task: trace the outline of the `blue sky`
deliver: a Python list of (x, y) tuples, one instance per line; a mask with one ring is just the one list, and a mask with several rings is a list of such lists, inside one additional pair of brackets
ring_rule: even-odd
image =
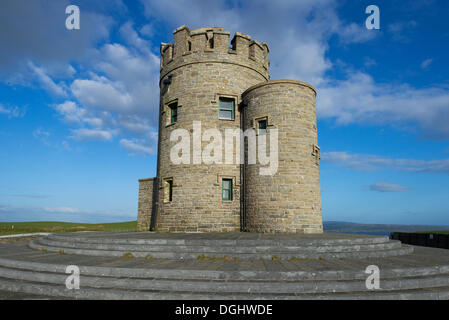
[[(53, 220), (83, 222), (105, 222), (135, 220), (137, 213), (137, 179), (154, 176), (156, 163), (159, 50), (159, 42), (172, 42), (172, 30), (184, 24), (192, 29), (207, 26), (221, 26), (232, 32), (242, 32), (270, 45), (271, 79), (296, 79), (312, 83), (318, 90), (317, 106), (319, 141), (322, 155), (321, 176), (323, 219), (328, 220), (370, 223), (435, 224), (449, 225), (449, 24), (449, 5), (446, 0), (382, 1), (287, 0), (283, 1), (254, 0), (242, 1), (170, 1), (154, 0), (124, 1), (37, 1), (16, 0), (0, 2), (0, 221)], [(69, 31), (65, 27), (65, 7), (70, 4), (78, 5), (81, 13), (81, 29)], [(380, 30), (367, 30), (365, 8), (373, 3), (380, 8)]]

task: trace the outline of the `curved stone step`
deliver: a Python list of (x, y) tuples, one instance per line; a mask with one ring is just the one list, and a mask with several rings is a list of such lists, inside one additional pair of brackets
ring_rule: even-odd
[(388, 242), (376, 244), (341, 245), (313, 246), (290, 246), (286, 247), (272, 246), (249, 246), (245, 247), (241, 246), (204, 246), (182, 245), (175, 246), (171, 245), (156, 245), (116, 244), (92, 243), (81, 242), (56, 240), (44, 238), (40, 238), (39, 243), (49, 246), (82, 249), (86, 249), (103, 250), (131, 252), (135, 251), (144, 252), (191, 252), (196, 254), (209, 253), (225, 254), (246, 253), (268, 253), (273, 255), (277, 253), (284, 253), (297, 254), (313, 252), (317, 253), (326, 252), (351, 252), (395, 249), (401, 247), (401, 242), (394, 240)]
[(62, 252), (69, 254), (95, 256), (101, 256), (120, 257), (126, 254), (131, 254), (135, 257), (145, 257), (150, 256), (154, 258), (173, 259), (196, 259), (201, 256), (222, 258), (227, 256), (231, 258), (246, 259), (271, 259), (275, 258), (284, 259), (328, 259), (351, 258), (363, 259), (364, 258), (374, 258), (385, 257), (409, 254), (413, 252), (413, 247), (409, 246), (403, 246), (399, 248), (382, 250), (347, 252), (325, 252), (319, 253), (315, 252), (299, 253), (276, 253), (272, 254), (268, 253), (239, 253), (231, 252), (227, 253), (207, 252), (164, 252), (142, 251), (128, 251), (110, 250), (88, 249), (71, 248), (47, 245), (43, 244), (38, 241), (31, 241), (28, 246), (33, 249), (44, 250), (51, 252)]
[(101, 289), (93, 288), (74, 290), (67, 290), (64, 285), (54, 285), (19, 281), (0, 278), (0, 290), (40, 295), (78, 299), (127, 300), (230, 300), (234, 299), (245, 300), (261, 300), (265, 299), (274, 300), (326, 300), (331, 299), (335, 300), (342, 299), (346, 300), (355, 299), (380, 299), (385, 300), (389, 299), (396, 300), (400, 299), (409, 300), (421, 300), (425, 299), (440, 300), (449, 300), (449, 287), (442, 287), (438, 290), (432, 289), (405, 290), (392, 292), (379, 292), (375, 291), (365, 292), (356, 292), (345, 294), (332, 294), (312, 295), (308, 294), (286, 295), (235, 294), (180, 293), (174, 292), (151, 292), (113, 289)]
[[(359, 271), (351, 270), (319, 271), (262, 271), (240, 270), (225, 271), (219, 270), (162, 269), (142, 268), (104, 267), (79, 265), (80, 273), (87, 276), (115, 277), (119, 278), (123, 277), (128, 278), (151, 279), (185, 280), (232, 281), (312, 281), (365, 280), (367, 276), (363, 269)], [(443, 265), (441, 266), (418, 267), (408, 268), (383, 269), (381, 274), (383, 279), (392, 279), (410, 277), (440, 276), (449, 274), (449, 265)], [(15, 260), (0, 258), (0, 267), (29, 271), (65, 274), (67, 265), (42, 263), (19, 260)]]
[(107, 244), (148, 245), (169, 245), (176, 246), (180, 245), (197, 246), (220, 246), (222, 247), (229, 246), (313, 246), (344, 245), (351, 245), (374, 244), (389, 242), (391, 240), (386, 236), (378, 236), (355, 238), (327, 239), (299, 239), (295, 240), (275, 239), (214, 239), (170, 239), (158, 238), (154, 239), (144, 238), (140, 239), (126, 238), (102, 238), (89, 237), (89, 232), (81, 237), (78, 232), (74, 235), (64, 234), (51, 234), (47, 236), (49, 239), (74, 242)]
[[(190, 292), (215, 294), (219, 293), (240, 294), (282, 294), (286, 295), (301, 294), (340, 293), (363, 292), (367, 291), (364, 280), (306, 281), (212, 281), (206, 280), (200, 281), (178, 280), (144, 279), (137, 279), (106, 277), (99, 277), (80, 275), (80, 282), (84, 288), (111, 289), (121, 289), (130, 290), (186, 293)], [(381, 283), (381, 291), (388, 291), (446, 287), (449, 286), (449, 275), (446, 275), (391, 279), (384, 279)], [(65, 286), (65, 281), (68, 275), (64, 274), (48, 273), (22, 270), (0, 267), (0, 277), (7, 279)]]

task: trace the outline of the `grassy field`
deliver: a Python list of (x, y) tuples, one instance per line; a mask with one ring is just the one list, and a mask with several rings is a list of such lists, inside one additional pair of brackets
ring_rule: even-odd
[(4, 235), (39, 232), (48, 232), (52, 233), (63, 232), (90, 231), (135, 231), (137, 227), (137, 221), (131, 221), (130, 222), (110, 223), (94, 224), (59, 222), (0, 222), (0, 235)]
[(439, 234), (449, 234), (449, 231), (420, 231), (416, 233), (424, 233)]

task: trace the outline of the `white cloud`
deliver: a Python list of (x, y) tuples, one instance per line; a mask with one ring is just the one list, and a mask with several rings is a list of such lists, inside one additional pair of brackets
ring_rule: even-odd
[(123, 148), (127, 150), (130, 155), (146, 155), (155, 154), (157, 151), (157, 146), (158, 132), (153, 129), (148, 132), (143, 138), (125, 139), (120, 139), (120, 144)]
[(409, 190), (409, 187), (391, 183), (383, 182), (378, 182), (374, 184), (368, 186), (371, 191), (386, 192), (404, 192)]
[(85, 124), (89, 125), (96, 128), (105, 126), (106, 118), (103, 113), (103, 118), (98, 116), (93, 115), (84, 108), (78, 107), (76, 103), (72, 101), (66, 101), (63, 103), (55, 106), (54, 109), (59, 113), (60, 113), (65, 121), (70, 123)]
[(150, 133), (148, 132), (154, 131), (154, 127), (150, 124), (150, 121), (146, 118), (140, 117), (137, 115), (119, 115), (117, 122), (117, 124), (128, 132), (140, 135), (144, 135)]
[(317, 85), (322, 82), (325, 72), (329, 70), (332, 65), (325, 55), (328, 48), (328, 41), (332, 35), (336, 35), (345, 43), (368, 41), (378, 34), (365, 29), (362, 24), (346, 23), (339, 18), (337, 12), (337, 2), (333, 0), (277, 1), (265, 0), (250, 0), (242, 2), (232, 2), (221, 0), (206, 3), (200, 0), (186, 1), (142, 0), (147, 16), (152, 19), (161, 20), (174, 28), (186, 24), (190, 29), (208, 26), (222, 26), (232, 32), (241, 32), (249, 34), (252, 38), (261, 41), (266, 41), (270, 46), (271, 74), (273, 78), (288, 78), (299, 79)]
[(78, 209), (77, 208), (67, 207), (57, 207), (55, 208), (45, 207), (42, 209), (46, 212), (57, 213), (77, 213), (82, 211)]
[(113, 136), (115, 135), (115, 131), (111, 130), (89, 129), (83, 128), (79, 128), (81, 129), (76, 129), (72, 130), (73, 135), (70, 137), (76, 140), (82, 141), (83, 140), (91, 140), (108, 141), (112, 140)]
[(9, 114), (11, 111), (5, 108), (1, 105), (0, 106), (0, 114)]
[(20, 118), (25, 116), (26, 110), (25, 108), (20, 108), (16, 106), (10, 107), (4, 107), (1, 103), (0, 105), (0, 114), (3, 114), (8, 116), (8, 118)]
[(86, 110), (78, 107), (76, 103), (72, 101), (66, 101), (63, 103), (55, 106), (55, 109), (62, 115), (63, 115), (65, 120), (71, 122), (79, 122), (86, 114)]
[(33, 133), (33, 135), (35, 138), (48, 137), (50, 136), (50, 133), (49, 132), (44, 130), (44, 129), (40, 127), (41, 128), (37, 128)]
[(96, 52), (91, 65), (93, 71), (89, 79), (75, 79), (70, 86), (72, 93), (83, 107), (111, 112), (117, 115), (135, 115), (144, 116), (149, 120), (151, 125), (157, 125), (157, 119), (159, 92), (158, 82), (159, 76), (159, 58), (150, 51), (150, 46), (148, 42), (138, 37), (134, 30), (130, 31), (131, 26), (127, 24), (125, 30), (133, 36), (129, 48), (117, 43), (104, 45), (101, 49)]
[[(282, 78), (299, 79), (313, 84), (318, 90), (318, 114), (320, 118), (333, 118), (341, 125), (356, 123), (385, 125), (391, 123), (404, 125), (417, 124), (425, 137), (433, 139), (449, 139), (449, 128), (446, 124), (449, 120), (449, 91), (436, 86), (419, 89), (402, 83), (389, 84), (377, 82), (368, 74), (352, 70), (346, 79), (338, 80), (327, 77), (326, 72), (332, 69), (333, 64), (326, 56), (329, 38), (333, 35), (338, 35), (343, 42), (358, 42), (371, 40), (377, 33), (364, 29), (362, 25), (351, 23), (345, 23), (338, 17), (336, 3), (332, 1), (285, 1), (279, 2), (257, 1), (245, 1), (239, 11), (231, 2), (219, 1), (207, 5), (201, 1), (180, 1), (167, 3), (162, 1), (144, 1), (147, 16), (170, 23), (174, 28), (185, 23), (191, 28), (209, 25), (221, 25), (232, 32), (237, 31), (248, 33), (254, 39), (268, 42), (270, 46), (271, 74), (273, 79)], [(404, 35), (408, 29), (416, 27), (416, 21), (392, 23), (387, 30), (397, 36)], [(375, 60), (368, 59), (364, 62), (367, 67), (375, 65)], [(266, 28), (265, 21), (270, 21), (270, 27)], [(345, 68), (350, 71), (351, 66)]]
[(71, 129), (72, 134), (71, 138), (81, 141), (88, 140), (96, 140), (111, 141), (114, 136), (128, 134), (132, 136), (120, 139), (120, 145), (131, 154), (144, 155), (154, 153), (156, 141), (153, 137), (158, 118), (158, 108), (159, 90), (158, 86), (159, 70), (159, 58), (151, 52), (149, 43), (138, 36), (130, 23), (126, 23), (119, 31), (129, 44), (128, 48), (118, 43), (106, 44), (94, 52), (90, 66), (91, 70), (87, 77), (74, 79), (70, 87), (71, 92), (76, 100), (68, 100), (53, 107), (68, 124), (79, 127)]
[(326, 152), (322, 154), (322, 160), (326, 162), (336, 164), (340, 166), (349, 168), (360, 171), (387, 170), (398, 170), (416, 172), (442, 172), (449, 173), (449, 159), (431, 160), (423, 160), (400, 158), (392, 158), (375, 155), (365, 154), (352, 154), (345, 151), (341, 152)]
[(431, 58), (424, 60), (421, 64), (421, 68), (425, 70), (426, 69), (430, 66), (433, 61), (433, 59), (429, 59)]
[(68, 142), (64, 140), (64, 141), (61, 142), (61, 146), (63, 150), (69, 151), (73, 150), (72, 149)]
[[(310, 83), (312, 83), (316, 86), (322, 83), (324, 73), (332, 67), (332, 63), (325, 57), (326, 48), (315, 41), (304, 41), (297, 44), (288, 50), (279, 53), (279, 59), (272, 64), (275, 73), (281, 75), (280, 78), (293, 79), (301, 79)], [(283, 43), (281, 47), (287, 47), (287, 43)], [(286, 61), (290, 61), (290, 63), (285, 63)]]
[[(55, 136), (51, 136), (53, 135), (48, 131), (41, 127), (39, 127), (32, 132), (33, 137), (48, 147), (54, 148), (61, 151), (71, 151), (72, 149), (68, 143), (68, 142), (64, 140), (62, 141), (55, 141), (59, 137)], [(53, 139), (50, 138), (53, 137)]]
[[(348, 65), (344, 67), (348, 73), (347, 79), (337, 80), (327, 75), (334, 65), (326, 56), (330, 38), (335, 35), (345, 44), (369, 41), (380, 33), (365, 28), (363, 23), (345, 22), (338, 16), (338, 2), (331, 0), (280, 1), (250, 0), (243, 2), (232, 2), (221, 0), (208, 3), (198, 0), (189, 1), (185, 0), (167, 3), (163, 0), (142, 0), (148, 17), (167, 23), (174, 28), (184, 24), (191, 28), (203, 27), (207, 25), (222, 26), (232, 32), (243, 32), (260, 41), (267, 41), (270, 46), (271, 75), (273, 79), (286, 78), (304, 80), (318, 88), (317, 110), (320, 118), (334, 118), (339, 125), (355, 123), (384, 125), (393, 123), (402, 125), (417, 124), (426, 138), (437, 139), (449, 139), (449, 90), (434, 86), (420, 89), (401, 83), (378, 83), (368, 74), (352, 70), (352, 66)], [(408, 33), (419, 25), (415, 20), (409, 21), (398, 21), (387, 26), (387, 31), (396, 41), (408, 41)], [(365, 67), (374, 66), (377, 62), (369, 58), (365, 60)], [(429, 61), (423, 65), (428, 67)], [(268, 27), (266, 21), (271, 21)], [(172, 41), (167, 35), (167, 41)]]
[(42, 87), (50, 93), (59, 96), (65, 96), (67, 95), (63, 85), (59, 85), (54, 82), (48, 75), (44, 69), (45, 68), (39, 67), (38, 67), (31, 62), (28, 62), (28, 66), (34, 73), (37, 77), (38, 81), (40, 82)]
[(82, 209), (68, 206), (54, 207), (17, 206), (6, 205), (0, 204), (0, 211), (2, 214), (0, 217), (0, 221), (65, 221), (70, 222), (99, 223), (123, 221), (129, 221), (135, 218), (135, 212), (132, 210), (124, 209), (102, 210)]
[(341, 39), (345, 43), (359, 43), (366, 42), (375, 38), (378, 34), (378, 32), (374, 30), (368, 30), (364, 25), (352, 23), (348, 25), (340, 27), (338, 33)]
[(411, 40), (409, 36), (411, 30), (418, 26), (417, 22), (413, 20), (409, 20), (411, 21), (399, 21), (388, 25), (387, 29), (391, 36), (394, 41), (406, 43), (410, 42)]
[[(149, 52), (149, 47), (147, 41), (146, 41), (140, 37), (134, 29), (133, 24), (132, 22), (127, 22), (120, 27), (119, 32), (121, 36), (125, 39), (126, 43), (133, 47), (137, 48), (143, 51)], [(143, 30), (146, 31), (147, 29)]]
[(154, 145), (146, 145), (144, 140), (135, 140), (121, 139), (120, 141), (120, 145), (125, 149), (132, 155), (146, 155), (153, 154), (155, 153), (155, 149)]
[(154, 34), (154, 28), (152, 24), (147, 24), (143, 26), (142, 26), (140, 30), (139, 31), (141, 34), (147, 37), (152, 37)]
[(51, 143), (49, 142), (50, 132), (49, 132), (45, 130), (41, 127), (40, 127), (36, 129), (32, 132), (34, 138), (40, 141), (45, 145), (47, 146), (51, 146)]
[(369, 57), (365, 57), (364, 61), (364, 65), (367, 69), (368, 68), (372, 66), (376, 66), (377, 64), (377, 62), (373, 59)]
[[(159, 52), (142, 35), (151, 37), (157, 30), (152, 27), (161, 23), (173, 29), (184, 24), (191, 28), (209, 26), (222, 26), (232, 32), (243, 32), (260, 41), (267, 41), (270, 46), (271, 74), (273, 79), (286, 78), (304, 80), (318, 88), (318, 114), (320, 118), (333, 118), (339, 124), (363, 123), (382, 124), (416, 122), (428, 138), (449, 139), (449, 128), (446, 124), (449, 120), (449, 92), (438, 87), (421, 89), (399, 84), (394, 86), (378, 83), (368, 74), (352, 71), (345, 80), (339, 81), (327, 76), (327, 72), (332, 70), (333, 64), (326, 55), (330, 38), (336, 35), (344, 45), (372, 40), (379, 33), (365, 28), (363, 21), (358, 24), (341, 20), (338, 14), (338, 3), (334, 0), (274, 1), (264, 0), (250, 0), (243, 2), (221, 0), (210, 2), (195, 0), (166, 1), (162, 0), (141, 0), (151, 24), (145, 25), (137, 32), (132, 22), (123, 23), (118, 30), (123, 43), (107, 43), (95, 49), (90, 46), (89, 59), (79, 60), (79, 72), (65, 61), (60, 72), (70, 78), (70, 83), (59, 82), (51, 78), (51, 74), (58, 74), (47, 64), (31, 65), (43, 88), (60, 96), (66, 95), (68, 100), (54, 108), (72, 128), (73, 138), (80, 140), (95, 139), (110, 141), (116, 135), (120, 136), (120, 145), (127, 150), (147, 155), (156, 143), (147, 137), (157, 127), (159, 95)], [(416, 21), (391, 23), (387, 31), (394, 35), (405, 35), (407, 28), (416, 27)], [(97, 34), (96, 39), (103, 39), (110, 32), (108, 23)], [(368, 67), (376, 63), (367, 58), (364, 63)], [(167, 33), (165, 42), (173, 41), (172, 35)]]
[(346, 80), (329, 83), (318, 88), (317, 108), (318, 116), (322, 118), (334, 118), (340, 124), (364, 123), (382, 125), (393, 123), (405, 124), (410, 122), (418, 124), (426, 137), (434, 139), (449, 139), (449, 125), (449, 91), (438, 87), (419, 89), (406, 85), (377, 84), (372, 77), (367, 74), (359, 72), (351, 74)]
[(75, 97), (84, 105), (89, 107), (98, 108), (114, 111), (126, 111), (128, 107), (132, 104), (133, 97), (121, 87), (119, 83), (114, 83), (103, 77), (96, 77), (95, 80), (78, 79), (73, 82), (71, 86), (71, 89)]
[(83, 1), (81, 12), (82, 27), (75, 32), (70, 32), (64, 27), (65, 9), (70, 1), (66, 0), (58, 1), (35, 0), (31, 1), (25, 0), (16, 0), (12, 1), (1, 1), (0, 18), (1, 23), (0, 34), (0, 41), (2, 45), (0, 53), (0, 82), (10, 77), (4, 77), (4, 73), (9, 74), (24, 71), (28, 60), (40, 66), (64, 65), (70, 61), (82, 61), (92, 46), (108, 37), (110, 28), (114, 22), (112, 18), (107, 16), (116, 1), (109, 1), (107, 6), (102, 5), (103, 0), (95, 0)]
[[(23, 198), (36, 199), (40, 199), (49, 198), (52, 196), (41, 194), (28, 193), (18, 194), (14, 194), (2, 193), (4, 194), (0, 194), (0, 195), (4, 196), (13, 197)], [(0, 208), (0, 212), (2, 210), (1, 206)]]
[(153, 153), (155, 140), (150, 137), (158, 123), (159, 91), (158, 83), (159, 77), (159, 57), (151, 51), (151, 44), (139, 36), (129, 21), (120, 27), (120, 33), (127, 45), (115, 43), (108, 43), (93, 52), (89, 65), (90, 71), (86, 76), (74, 79), (70, 85), (70, 89), (75, 101), (67, 101), (54, 107), (67, 123), (81, 127), (72, 129), (72, 138), (79, 140), (100, 140), (109, 141), (116, 135), (130, 134), (130, 137), (122, 137), (120, 145), (133, 154), (146, 154)]

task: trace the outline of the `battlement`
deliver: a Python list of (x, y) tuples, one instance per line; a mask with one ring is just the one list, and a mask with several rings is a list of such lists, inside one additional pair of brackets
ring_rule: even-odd
[(247, 63), (259, 69), (268, 76), (269, 62), (269, 48), (267, 43), (254, 40), (248, 35), (238, 32), (237, 31), (230, 42), (230, 32), (220, 27), (208, 27), (191, 30), (186, 26), (181, 26), (173, 31), (174, 39), (174, 43), (161, 43), (161, 75), (163, 75), (163, 69), (177, 63), (199, 60), (205, 61), (212, 60), (237, 60), (243, 63)]

